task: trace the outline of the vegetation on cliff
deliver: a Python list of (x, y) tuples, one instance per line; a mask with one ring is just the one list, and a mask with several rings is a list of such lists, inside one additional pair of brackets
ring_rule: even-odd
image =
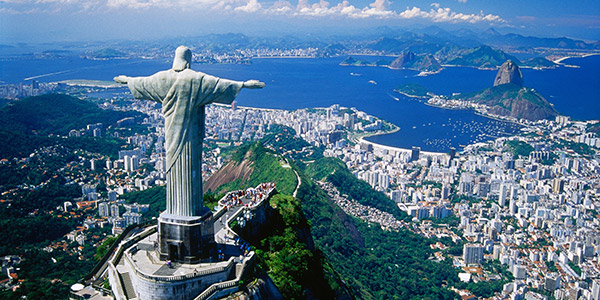
[[(411, 219), (382, 193), (374, 191), (368, 184), (354, 177), (341, 160), (322, 157), (309, 161), (298, 159), (299, 167), (290, 162), (291, 169), (297, 171), (302, 183), (297, 190), (297, 199), (283, 194), (272, 198), (271, 207), (277, 211), (269, 219), (268, 234), (250, 242), (257, 250), (262, 265), (287, 297), (298, 299), (310, 298), (318, 292), (326, 294), (332, 290), (336, 298), (352, 297), (358, 299), (409, 299), (414, 298), (455, 299), (457, 295), (445, 286), (460, 286), (457, 274), (450, 261), (436, 262), (428, 259), (434, 254), (428, 244), (438, 241), (424, 238), (405, 229), (398, 231), (384, 231), (378, 225), (367, 223), (344, 213), (313, 180), (323, 180), (331, 182), (342, 193), (361, 203), (391, 213), (401, 220)], [(261, 159), (261, 156), (271, 156), (270, 151), (261, 151), (262, 144), (252, 144), (245, 152), (231, 154), (232, 159)], [(277, 153), (297, 154), (291, 146), (300, 143), (293, 137), (287, 143), (279, 139)], [(312, 286), (305, 275), (318, 276), (328, 283), (329, 289), (325, 286)], [(275, 173), (269, 181), (279, 181)], [(444, 241), (448, 246), (453, 247), (452, 241)], [(277, 137), (271, 137), (270, 142), (278, 141)], [(246, 155), (251, 148), (254, 154)], [(269, 143), (264, 143), (268, 148), (273, 146)], [(271, 221), (281, 225), (272, 226)]]
[(428, 96), (429, 91), (423, 86), (419, 84), (413, 83), (407, 83), (409, 84), (404, 84), (396, 88), (395, 91), (410, 97), (415, 97), (424, 98)]
[(285, 194), (292, 194), (297, 184), (297, 178), (292, 168), (285, 159), (274, 151), (266, 148), (257, 142), (255, 143), (243, 145), (231, 154), (231, 158), (228, 164), (219, 172), (210, 177), (205, 184), (206, 190), (220, 193), (233, 190), (243, 189), (256, 186), (261, 183), (268, 182), (275, 182), (279, 191)]
[(345, 66), (375, 66), (375, 64), (369, 61), (360, 59), (356, 59), (350, 56), (340, 63), (340, 65)]
[(291, 196), (278, 193), (271, 197), (266, 215), (266, 223), (261, 223), (251, 219), (248, 225), (243, 228), (237, 226), (233, 229), (240, 234), (245, 240), (251, 243), (255, 250), (259, 266), (269, 275), (285, 299), (308, 299), (312, 298), (325, 299), (334, 299), (336, 294), (341, 295), (345, 294), (344, 290), (340, 288), (341, 282), (331, 270), (324, 258), (321, 251), (315, 248), (311, 233), (310, 224), (307, 220), (301, 207), (300, 200)]
[(493, 86), (478, 92), (454, 95), (450, 98), (469, 101), (487, 106), (487, 113), (495, 115), (512, 117), (518, 119), (524, 119), (534, 121), (551, 118), (558, 114), (555, 108), (540, 94), (532, 88), (523, 87), (523, 80), (521, 71), (515, 62), (509, 60), (504, 63), (498, 71), (493, 82)]
[(351, 289), (353, 296), (358, 299), (416, 299), (428, 297), (432, 299), (454, 299), (458, 295), (444, 287), (444, 282), (451, 286), (458, 282), (457, 272), (449, 262), (434, 262), (427, 259), (433, 254), (428, 245), (432, 242), (404, 229), (398, 232), (385, 231), (375, 224), (369, 224), (347, 215), (329, 199), (326, 193), (309, 180), (304, 181), (298, 193), (298, 198), (302, 199), (303, 209), (312, 225), (311, 229), (316, 244), (323, 252), (328, 261), (341, 276)]
[(509, 116), (520, 119), (532, 120), (532, 121), (554, 117), (559, 113), (556, 110), (546, 99), (533, 89), (524, 87), (522, 88), (511, 83), (507, 83), (486, 89), (471, 97), (468, 100), (478, 103), (484, 104), (492, 108), (488, 112), (498, 115)]
[(438, 61), (431, 54), (417, 55), (410, 51), (406, 51), (408, 52), (403, 53), (390, 64), (390, 68), (395, 69), (408, 69), (422, 71), (433, 72), (438, 71), (442, 69), (442, 67)]
[(484, 45), (476, 48), (469, 49), (464, 51), (465, 53), (458, 56), (445, 62), (447, 64), (452, 65), (473, 67), (482, 68), (496, 68), (502, 65), (506, 60), (511, 60), (517, 63), (520, 63), (516, 57), (509, 55), (499, 50), (494, 49), (488, 46)]

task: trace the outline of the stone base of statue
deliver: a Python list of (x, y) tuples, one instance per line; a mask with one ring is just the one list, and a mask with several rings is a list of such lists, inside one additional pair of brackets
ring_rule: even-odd
[(193, 263), (208, 259), (215, 256), (216, 244), (214, 236), (213, 215), (211, 211), (205, 206), (201, 216), (180, 216), (169, 214), (165, 212), (161, 213), (158, 220), (158, 241), (159, 243), (158, 252), (160, 259), (164, 261), (169, 260), (174, 262)]

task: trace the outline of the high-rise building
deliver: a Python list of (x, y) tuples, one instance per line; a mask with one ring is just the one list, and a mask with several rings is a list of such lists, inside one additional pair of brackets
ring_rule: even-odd
[(123, 159), (124, 166), (124, 170), (128, 173), (131, 168), (130, 164), (131, 164), (130, 156), (129, 155), (125, 155)]
[(81, 132), (78, 130), (74, 129), (69, 132), (69, 137), (79, 137), (81, 136)]
[(378, 185), (384, 189), (390, 188), (389, 187), (389, 175), (384, 173), (379, 173), (378, 176)]
[(98, 204), (98, 211), (100, 216), (103, 217), (109, 217), (110, 215), (110, 211), (108, 203), (104, 202), (102, 202)]
[(482, 262), (483, 260), (483, 246), (478, 244), (465, 244), (463, 247), (463, 259), (466, 265), (473, 264), (478, 264)]
[(116, 201), (117, 199), (117, 192), (113, 190), (109, 191), (108, 192), (108, 201), (111, 202), (111, 203)]
[(596, 300), (600, 300), (600, 279), (594, 279), (592, 285), (591, 299)]
[(94, 192), (91, 192), (86, 195), (87, 196), (87, 200), (90, 201), (94, 201), (98, 200), (98, 193)]
[(110, 216), (114, 218), (118, 218), (120, 216), (119, 207), (117, 204), (111, 204), (110, 209)]
[(443, 200), (447, 200), (449, 198), (451, 189), (449, 185), (446, 184), (442, 187), (441, 196)]
[(515, 215), (516, 214), (518, 210), (518, 206), (516, 204), (517, 200), (516, 199), (512, 199), (510, 200), (509, 211), (511, 215)]
[(544, 283), (544, 288), (548, 291), (552, 292), (557, 289), (560, 288), (560, 278), (559, 274), (555, 273), (551, 273), (551, 274), (546, 275)]
[(132, 150), (120, 150), (119, 153), (119, 159), (124, 159), (126, 155), (130, 157), (135, 155), (139, 157), (142, 157), (143, 153), (140, 148)]
[(564, 190), (564, 181), (560, 178), (555, 178), (553, 181), (553, 189), (552, 189), (554, 194), (559, 194), (563, 192)]
[(354, 123), (355, 125), (357, 121), (357, 117), (355, 113), (351, 113), (353, 114), (345, 114), (344, 117), (344, 124), (348, 129), (353, 130), (354, 126)]
[(505, 207), (506, 205), (507, 193), (508, 189), (507, 184), (503, 183), (502, 183), (500, 187), (499, 196), (499, 206), (501, 207)]
[(526, 268), (525, 266), (521, 265), (514, 265), (513, 268), (512, 272), (515, 279), (522, 280), (526, 278), (527, 277)]
[(140, 213), (132, 212), (125, 212), (122, 217), (125, 221), (127, 227), (128, 226), (134, 224), (140, 224), (142, 221), (142, 216)]
[(411, 150), (411, 156), (410, 161), (415, 161), (419, 160), (420, 152), (421, 149), (422, 148), (413, 146)]
[(511, 191), (510, 195), (510, 199), (517, 199), (519, 193), (519, 189), (518, 186), (514, 185), (516, 186), (512, 186), (510, 190)]
[(82, 189), (82, 194), (85, 195), (89, 194), (90, 193), (95, 193), (96, 191), (96, 190), (95, 186), (89, 185), (86, 184), (81, 187)]
[(139, 167), (139, 156), (135, 155), (134, 155), (130, 157), (130, 170), (128, 171), (132, 172), (138, 169)]
[(402, 191), (398, 190), (392, 190), (390, 193), (390, 198), (396, 203), (400, 203), (402, 200)]

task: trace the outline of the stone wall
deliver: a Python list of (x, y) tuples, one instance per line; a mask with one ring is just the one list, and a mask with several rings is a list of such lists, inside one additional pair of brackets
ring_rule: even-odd
[(208, 287), (217, 282), (222, 282), (228, 280), (231, 270), (230, 268), (221, 272), (214, 273), (185, 280), (173, 281), (156, 281), (141, 277), (132, 270), (130, 273), (132, 278), (132, 282), (134, 286), (138, 298), (146, 300), (186, 300), (193, 299)]

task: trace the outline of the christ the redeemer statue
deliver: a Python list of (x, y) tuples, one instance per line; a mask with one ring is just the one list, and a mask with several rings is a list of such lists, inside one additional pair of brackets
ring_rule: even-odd
[(129, 77), (121, 75), (114, 78), (117, 83), (127, 84), (135, 99), (153, 100), (162, 104), (162, 110), (165, 117), (165, 129), (167, 174), (166, 214), (178, 216), (200, 216), (203, 210), (202, 175), (202, 146), (205, 130), (204, 126), (205, 106), (212, 103), (231, 104), (242, 88), (258, 89), (266, 85), (256, 80), (251, 80), (243, 82), (224, 79), (191, 70), (190, 66), (192, 58), (191, 50), (184, 46), (180, 46), (176, 50), (172, 69), (160, 72), (148, 77)]

